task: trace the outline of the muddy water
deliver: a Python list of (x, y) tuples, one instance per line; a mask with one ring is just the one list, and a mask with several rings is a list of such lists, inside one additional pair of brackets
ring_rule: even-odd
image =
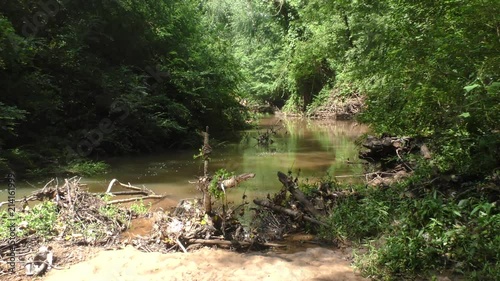
[[(347, 164), (348, 159), (357, 161), (357, 149), (354, 143), (355, 138), (367, 131), (366, 127), (350, 121), (287, 119), (280, 120), (276, 117), (262, 118), (260, 129), (249, 130), (239, 143), (229, 143), (213, 146), (212, 160), (209, 164), (209, 172), (214, 173), (219, 167), (235, 173), (256, 173), (255, 178), (244, 183), (237, 188), (228, 191), (229, 199), (238, 203), (244, 194), (248, 196), (248, 200), (257, 197), (263, 197), (270, 193), (279, 190), (281, 185), (276, 176), (277, 171), (287, 172), (291, 171), (293, 175), (299, 175), (303, 180), (321, 177), (328, 173), (330, 176), (358, 174), (362, 172), (362, 164)], [(193, 159), (193, 155), (197, 154), (197, 150), (185, 150), (149, 155), (112, 159), (108, 161), (112, 168), (107, 174), (81, 180), (87, 183), (91, 191), (104, 191), (113, 178), (139, 186), (144, 185), (158, 193), (167, 194), (167, 199), (161, 204), (172, 205), (179, 199), (195, 197), (199, 195), (195, 185), (189, 183), (204, 172), (201, 159)], [(274, 143), (268, 147), (259, 147), (255, 138), (259, 132), (265, 132), (269, 127), (279, 128), (277, 134), (273, 136)], [(18, 183), (18, 197), (28, 194), (35, 188), (25, 183)], [(4, 190), (0, 195), (2, 202), (7, 196)], [(44, 183), (32, 183), (38, 187)]]

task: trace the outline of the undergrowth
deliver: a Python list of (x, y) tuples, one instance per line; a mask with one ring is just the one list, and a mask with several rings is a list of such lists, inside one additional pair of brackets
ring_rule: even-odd
[(13, 217), (5, 210), (0, 211), (0, 218), (2, 218), (2, 223), (0, 223), (0, 240), (6, 239), (12, 236), (12, 230), (15, 234), (15, 237), (20, 238), (25, 237), (36, 232), (41, 237), (50, 238), (55, 235), (54, 228), (58, 215), (57, 214), (57, 207), (55, 203), (47, 201), (37, 205), (28, 211), (24, 212), (15, 212)]
[[(484, 183), (476, 183), (469, 193), (445, 192), (441, 186), (423, 187), (418, 179), (412, 178), (405, 182), (382, 188), (369, 187), (362, 185), (350, 186), (358, 195), (339, 199), (328, 219), (329, 226), (320, 231), (324, 238), (347, 244), (353, 243), (366, 251), (356, 254), (355, 263), (364, 276), (380, 280), (396, 280), (422, 278), (434, 278), (445, 271), (469, 280), (496, 280), (500, 274), (500, 214), (497, 200), (475, 191), (482, 187)], [(409, 190), (418, 191), (417, 195), (409, 195)]]
[[(11, 237), (22, 238), (33, 235), (41, 238), (45, 240), (51, 240), (63, 232), (70, 233), (63, 239), (70, 240), (73, 236), (84, 237), (86, 241), (94, 241), (100, 238), (106, 237), (108, 229), (102, 225), (97, 223), (91, 223), (74, 218), (69, 220), (62, 217), (57, 204), (51, 201), (43, 201), (30, 209), (28, 208), (15, 212), (13, 217), (7, 210), (0, 210), (0, 216), (1, 220), (0, 227), (0, 241)], [(125, 210), (121, 209), (115, 205), (104, 205), (98, 208), (98, 213), (109, 220), (118, 220), (126, 223), (128, 220)], [(139, 204), (132, 205), (131, 210), (139, 214), (147, 208), (142, 202)]]

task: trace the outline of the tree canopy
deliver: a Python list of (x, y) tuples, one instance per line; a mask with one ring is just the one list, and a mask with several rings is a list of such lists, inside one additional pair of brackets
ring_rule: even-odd
[(1, 155), (19, 170), (36, 168), (35, 163), (62, 162), (80, 157), (115, 154), (138, 151), (153, 151), (159, 148), (189, 145), (196, 130), (209, 125), (215, 135), (225, 135), (243, 125), (242, 109), (237, 100), (237, 87), (241, 78), (235, 61), (225, 42), (218, 40), (216, 30), (203, 18), (204, 10), (197, 1), (153, 1), (133, 0), (101, 1), (6, 1), (0, 1), (0, 88), (2, 93), (0, 97), (2, 130), (6, 131), (0, 136)]
[(137, 0), (81, 1), (76, 0), (16, 1), (2, 0), (0, 11), (0, 73), (2, 134), (0, 141), (2, 159), (24, 159), (21, 164), (34, 168), (30, 161), (60, 161), (58, 151), (75, 152), (79, 155), (110, 155), (134, 151), (153, 151), (161, 147), (182, 146), (193, 142), (189, 135), (207, 125), (221, 136), (242, 127), (245, 117), (239, 101), (244, 100), (278, 105), (286, 111), (305, 112), (324, 102), (334, 89), (344, 95), (362, 94), (367, 96), (367, 103), (360, 120), (371, 124), (376, 132), (412, 136), (430, 140), (437, 155), (433, 163), (441, 170), (478, 174), (489, 173), (498, 167), (500, 103), (499, 90), (499, 2), (494, 0), (406, 1), (327, 1), (322, 0), (224, 1), (159, 1)]
[[(211, 137), (226, 138), (245, 127), (249, 116), (246, 105), (268, 103), (290, 113), (305, 114), (334, 99), (363, 96), (366, 103), (357, 120), (371, 125), (374, 133), (412, 139), (429, 147), (433, 157), (405, 159), (415, 167), (413, 176), (388, 188), (348, 187), (351, 197), (344, 200), (335, 196), (331, 222), (326, 232), (337, 240), (383, 238), (383, 242), (370, 250), (360, 268), (368, 275), (386, 280), (396, 280), (427, 271), (453, 270), (473, 280), (497, 280), (499, 275), (500, 215), (498, 208), (500, 171), (500, 0), (388, 0), (384, 1), (366, 0), (71, 0), (0, 0), (0, 172), (11, 171), (24, 175), (52, 175), (60, 167), (76, 166), (98, 171), (102, 167), (90, 161), (127, 153), (142, 153), (177, 147), (196, 147), (199, 141), (198, 132), (209, 126)], [(331, 188), (340, 188), (336, 181), (326, 183)], [(311, 185), (311, 192), (318, 192), (317, 186)]]
[[(437, 156), (434, 163), (440, 170), (476, 174), (489, 173), (499, 167), (500, 73), (500, 38), (498, 17), (500, 6), (498, 1), (463, 0), (441, 1), (365, 1), (284, 0), (280, 1), (234, 1), (238, 4), (220, 8), (220, 1), (215, 1), (219, 10), (225, 11), (224, 22), (228, 36), (234, 39), (233, 49), (238, 56), (245, 81), (242, 96), (273, 102), (281, 99), (286, 102), (285, 111), (305, 111), (321, 103), (335, 90), (346, 96), (360, 93), (367, 96), (367, 103), (360, 120), (369, 123), (375, 132), (423, 138), (432, 143)], [(246, 9), (247, 13), (242, 14), (240, 9)]]

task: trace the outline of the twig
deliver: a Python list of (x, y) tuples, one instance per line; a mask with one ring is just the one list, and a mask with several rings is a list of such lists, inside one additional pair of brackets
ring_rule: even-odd
[(408, 166), (404, 160), (402, 158), (399, 153), (400, 149), (401, 148), (397, 148), (396, 151), (396, 153), (398, 157), (407, 168), (411, 171), (413, 171), (413, 169), (409, 166)]
[(115, 195), (146, 195), (151, 195), (146, 191), (119, 191), (110, 193), (108, 194)]
[(56, 179), (51, 179), (48, 183), (47, 182), (43, 188), (44, 189), (51, 183)]
[(109, 184), (107, 189), (105, 193), (108, 194), (110, 193), (111, 189), (116, 181), (118, 180), (116, 179), (112, 179)]
[(134, 190), (139, 191), (144, 191), (145, 189), (148, 190), (149, 195), (150, 194), (154, 194), (155, 193), (145, 188), (135, 187), (137, 186), (132, 186), (130, 183), (126, 184), (120, 182), (116, 179), (112, 179), (114, 180), (111, 180), (105, 193), (108, 194), (113, 194), (110, 192), (115, 183), (116, 182), (123, 187)]
[(186, 249), (182, 244), (178, 238), (176, 238), (176, 242), (183, 251), (185, 253), (187, 253), (187, 250)]

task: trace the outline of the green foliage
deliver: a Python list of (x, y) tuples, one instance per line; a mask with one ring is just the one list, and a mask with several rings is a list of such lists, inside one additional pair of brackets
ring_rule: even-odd
[(58, 216), (58, 212), (56, 204), (50, 201), (46, 201), (37, 205), (27, 212), (14, 212), (15, 216), (13, 220), (11, 220), (6, 210), (0, 212), (0, 216), (2, 219), (2, 223), (0, 223), (0, 239), (6, 239), (10, 237), (10, 226), (14, 225), (16, 232), (16, 237), (22, 238), (34, 233), (39, 236), (47, 239), (55, 236), (54, 226)]
[(343, 242), (352, 241), (359, 243), (366, 239), (372, 239), (377, 237), (385, 230), (389, 227), (392, 219), (392, 210), (394, 207), (394, 201), (393, 197), (397, 196), (397, 190), (366, 190), (364, 186), (357, 186), (360, 198), (352, 196), (338, 200), (328, 219), (329, 226), (321, 231), (323, 237), (329, 240), (334, 240)]
[[(427, 4), (406, 1), (381, 7), (385, 13), (379, 14), (375, 9), (369, 18), (384, 25), (374, 27), (373, 32), (380, 37), (373, 44), (378, 48), (367, 48), (361, 60), (354, 64), (351, 77), (358, 79), (368, 93), (368, 106), (361, 120), (371, 123), (377, 131), (392, 134), (431, 137), (433, 144), (433, 148), (438, 156), (435, 164), (442, 171), (449, 171), (473, 174), (487, 173), (498, 166), (498, 124), (493, 118), (500, 119), (499, 110), (500, 94), (497, 87), (499, 74), (491, 64), (498, 63), (499, 55), (498, 35), (495, 29), (487, 23), (494, 19), (500, 7), (496, 1), (456, 1)], [(361, 63), (371, 67), (361, 67)]]
[(405, 183), (386, 189), (366, 189), (358, 186), (359, 198), (350, 197), (338, 201), (328, 221), (332, 224), (321, 232), (324, 237), (342, 242), (351, 241), (368, 243), (368, 253), (356, 256), (356, 264), (364, 275), (386, 280), (398, 280), (411, 277), (422, 276), (429, 278), (431, 273), (449, 269), (455, 274), (464, 275), (472, 280), (494, 280), (499, 273), (500, 256), (497, 250), (500, 246), (500, 212), (496, 203), (480, 196), (473, 197), (452, 197), (444, 195), (437, 189), (430, 190), (418, 197), (407, 197), (409, 187), (416, 191), (415, 187), (422, 179), (411, 178)]
[(142, 199), (138, 202), (136, 202), (130, 206), (130, 210), (135, 213), (139, 215), (143, 215), (149, 213), (152, 204), (150, 201), (146, 206), (144, 203)]
[(72, 161), (65, 169), (65, 171), (70, 173), (79, 175), (90, 176), (104, 173), (109, 169), (109, 165), (104, 162), (100, 161), (91, 161), (81, 160), (79, 161)]
[(500, 151), (498, 120), (500, 119), (500, 97), (498, 28), (493, 24), (500, 9), (498, 1), (466, 1), (460, 0), (440, 2), (390, 1), (293, 1), (267, 3), (242, 1), (208, 1), (208, 13), (224, 39), (234, 43), (230, 48), (240, 63), (244, 79), (239, 90), (245, 98), (283, 104), (283, 111), (299, 113), (325, 102), (329, 93), (340, 93), (347, 96), (355, 93), (367, 95), (367, 105), (359, 120), (371, 124), (375, 132), (428, 138), (435, 156), (433, 165), (443, 172), (462, 173), (479, 176), (489, 173), (499, 165)]
[(101, 206), (99, 209), (99, 211), (103, 216), (111, 218), (122, 218), (122, 221), (125, 221), (123, 220), (125, 217), (124, 212), (115, 204), (108, 204)]
[(401, 215), (397, 224), (386, 238), (386, 244), (376, 251), (377, 257), (370, 266), (380, 268), (379, 274), (394, 276), (401, 275), (412, 275), (441, 269), (450, 266), (456, 273), (481, 276), (482, 280), (493, 280), (498, 274), (498, 263), (500, 256), (496, 250), (500, 245), (498, 234), (500, 227), (500, 216), (496, 205), (480, 199), (463, 199), (458, 202), (446, 201), (435, 192), (422, 199), (409, 204), (410, 209)]
[(42, 7), (17, 1), (3, 1), (0, 10), (0, 122), (5, 133), (0, 138), (0, 157), (7, 166), (22, 175), (26, 169), (10, 165), (13, 159), (4, 152), (18, 148), (35, 156), (30, 159), (40, 165), (67, 165), (71, 160), (89, 157), (106, 156), (139, 151), (150, 151), (174, 146), (195, 145), (188, 142), (198, 129), (209, 125), (213, 136), (222, 138), (231, 136), (235, 130), (244, 127), (245, 110), (238, 102), (237, 87), (241, 79), (236, 61), (229, 50), (230, 46), (219, 40), (216, 27), (206, 24), (205, 9), (201, 8), (198, 1), (146, 1), (142, 0), (90, 1), (55, 1), (61, 5), (33, 30), (28, 27), (34, 15), (45, 13)]
[(5, 105), (4, 103), (0, 102), (0, 125), (2, 129), (8, 132), (15, 133), (15, 127), (18, 123), (18, 121), (21, 121), (25, 119), (25, 117), (26, 111), (20, 110), (15, 107)]
[(225, 193), (221, 188), (219, 184), (222, 181), (228, 179), (233, 176), (234, 176), (234, 172), (228, 172), (228, 171), (224, 169), (220, 169), (218, 170), (217, 170), (212, 179), (209, 185), (208, 191), (209, 191), (211, 195), (218, 199), (224, 198), (225, 194)]
[[(272, 3), (261, 1), (223, 1), (215, 0), (206, 2), (208, 25), (213, 26), (218, 32), (218, 37), (230, 43), (228, 51), (232, 53), (237, 60), (238, 66), (241, 70), (241, 81), (238, 88), (240, 95), (248, 101), (279, 103), (288, 93), (276, 81), (277, 77), (281, 76), (285, 67), (283, 63), (285, 53), (283, 51), (283, 29), (273, 16), (274, 10)], [(255, 48), (256, 44), (260, 47)]]

